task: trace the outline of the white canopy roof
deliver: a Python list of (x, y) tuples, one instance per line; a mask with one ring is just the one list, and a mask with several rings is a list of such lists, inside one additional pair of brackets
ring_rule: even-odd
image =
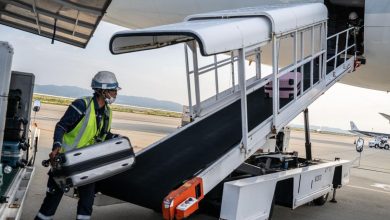
[(110, 49), (113, 54), (132, 52), (153, 49), (184, 42), (194, 40), (198, 42), (202, 55), (210, 55), (234, 50), (264, 43), (270, 40), (273, 33), (280, 34), (295, 30), (327, 19), (327, 9), (322, 3), (315, 3), (314, 4), (284, 5), (277, 5), (262, 7), (246, 8), (195, 15), (187, 17), (185, 22), (149, 28), (145, 29), (119, 32), (112, 37), (110, 43)]
[(218, 19), (210, 20), (190, 21), (140, 30), (119, 32), (112, 37), (110, 47), (111, 52), (115, 54), (153, 49), (188, 41), (195, 40), (198, 42), (202, 55), (208, 55), (215, 54), (245, 47), (250, 45), (254, 45), (269, 40), (271, 35), (271, 27), (269, 21), (265, 18), (257, 18)]
[(224, 19), (241, 17), (254, 17), (265, 16), (271, 21), (272, 25), (272, 32), (276, 34), (282, 34), (286, 32), (293, 31), (300, 28), (322, 21), (327, 20), (327, 9), (325, 5), (321, 3), (309, 3), (307, 4), (288, 4), (266, 5), (255, 7), (244, 8), (233, 10), (226, 10), (215, 12), (193, 15), (189, 16), (184, 20), (191, 21), (195, 20), (212, 19)]

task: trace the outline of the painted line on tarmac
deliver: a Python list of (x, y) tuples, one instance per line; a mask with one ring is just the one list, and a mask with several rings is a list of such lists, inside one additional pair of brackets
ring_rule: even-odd
[(381, 183), (376, 183), (370, 186), (374, 187), (379, 188), (389, 192), (390, 190), (390, 185), (385, 184)]
[(381, 193), (389, 194), (390, 196), (390, 192), (379, 190), (368, 188), (359, 186), (349, 185), (345, 185), (348, 187), (354, 188), (361, 189), (365, 190), (370, 191)]
[[(376, 170), (367, 168), (359, 167), (351, 167), (353, 168), (363, 170), (375, 172), (381, 173), (390, 174), (390, 172), (386, 171)], [(378, 169), (382, 169), (384, 168), (380, 168)]]

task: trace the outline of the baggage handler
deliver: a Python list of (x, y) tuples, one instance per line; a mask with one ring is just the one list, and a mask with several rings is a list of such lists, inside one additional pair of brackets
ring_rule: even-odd
[[(112, 117), (112, 112), (109, 105), (113, 103), (117, 96), (117, 92), (120, 88), (114, 73), (107, 71), (100, 71), (93, 77), (91, 86), (94, 91), (93, 97), (86, 97), (75, 100), (68, 108), (63, 116), (56, 125), (54, 133), (54, 141), (52, 151), (49, 156), (52, 162), (56, 155), (76, 148), (86, 147), (95, 143), (110, 139), (118, 136), (110, 132)], [(46, 196), (39, 211), (35, 218), (37, 220), (46, 220), (53, 219), (54, 215), (63, 195), (63, 191), (58, 187), (49, 170)], [(77, 209), (77, 220), (90, 219), (95, 195), (95, 182), (78, 188), (79, 199)]]
[(351, 36), (350, 35), (349, 41), (350, 41), (348, 45), (353, 45), (351, 44), (355, 43), (355, 51), (358, 56), (363, 54), (364, 52), (364, 26), (363, 24), (364, 22), (355, 11), (351, 11), (348, 17), (348, 28), (353, 27), (355, 28), (349, 32)]

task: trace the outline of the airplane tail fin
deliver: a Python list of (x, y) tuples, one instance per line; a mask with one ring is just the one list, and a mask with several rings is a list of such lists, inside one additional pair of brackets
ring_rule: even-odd
[(388, 115), (384, 113), (378, 113), (381, 115), (388, 120), (389, 120), (389, 124), (390, 122), (390, 115)]
[(355, 131), (359, 130), (353, 121), (350, 121), (351, 130)]

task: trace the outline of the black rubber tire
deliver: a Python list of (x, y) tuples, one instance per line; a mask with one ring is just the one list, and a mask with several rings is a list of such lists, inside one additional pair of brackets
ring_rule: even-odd
[(375, 144), (375, 148), (379, 148), (379, 145), (377, 144)]
[(390, 148), (388, 144), (387, 143), (384, 147), (384, 149), (389, 150), (389, 148)]
[(318, 198), (313, 200), (313, 203), (318, 206), (320, 206), (324, 205), (327, 201), (329, 194), (328, 192), (327, 194), (323, 195), (322, 196)]

